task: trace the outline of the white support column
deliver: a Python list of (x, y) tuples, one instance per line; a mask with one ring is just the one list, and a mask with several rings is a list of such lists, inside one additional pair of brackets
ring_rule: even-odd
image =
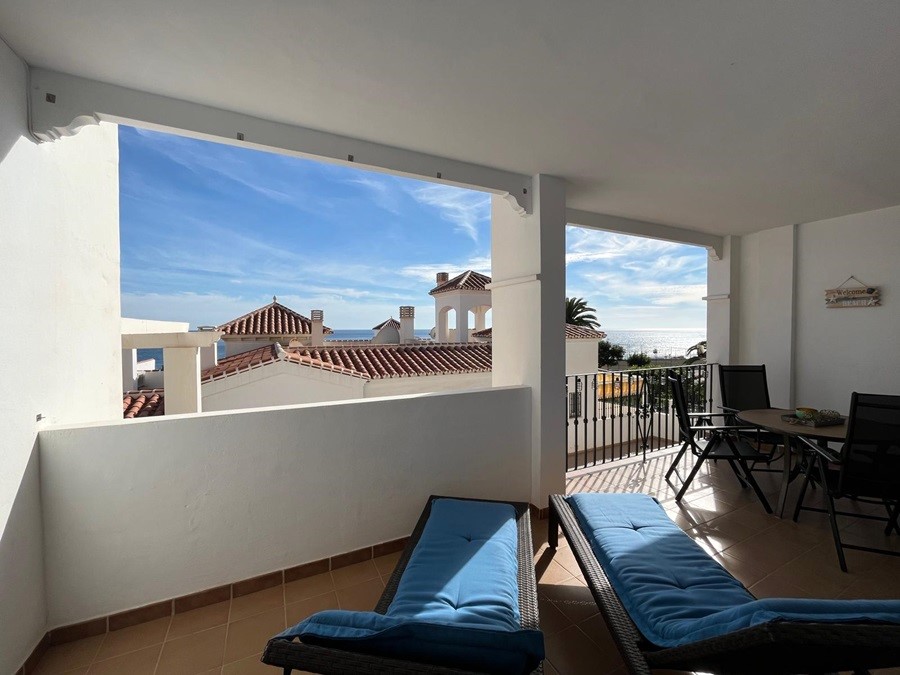
[(494, 197), (492, 201), (492, 230), (493, 386), (526, 385), (532, 388), (532, 503), (540, 507), (546, 507), (549, 494), (565, 492), (565, 339), (564, 335), (565, 259), (565, 182), (559, 178), (539, 174), (533, 178), (533, 214), (521, 216), (513, 211), (505, 200)]
[(212, 346), (201, 348), (200, 353), (201, 365), (200, 363), (201, 370), (216, 366), (218, 362), (217, 351), (217, 344), (213, 344)]
[(448, 313), (443, 311), (441, 307), (436, 310), (436, 323), (435, 338), (437, 342), (444, 343), (449, 341), (448, 336), (449, 332), (448, 327)]
[(164, 368), (165, 409), (167, 414), (197, 413), (202, 411), (200, 385), (200, 349), (196, 347), (169, 347), (163, 349)]
[(456, 315), (456, 342), (463, 343), (468, 342), (468, 307), (462, 298), (459, 298), (455, 304), (454, 308)]
[(122, 383), (123, 391), (127, 391), (136, 389), (138, 380), (137, 371), (137, 358), (136, 349), (122, 349)]
[(475, 332), (480, 331), (485, 329), (486, 319), (486, 315), (487, 309), (484, 307), (480, 307), (475, 310)]
[(725, 236), (723, 244), (723, 250), (721, 258), (717, 260), (710, 258), (708, 262), (707, 301), (707, 362), (712, 363), (730, 364), (738, 362), (739, 338), (740, 251), (741, 238), (737, 236)]

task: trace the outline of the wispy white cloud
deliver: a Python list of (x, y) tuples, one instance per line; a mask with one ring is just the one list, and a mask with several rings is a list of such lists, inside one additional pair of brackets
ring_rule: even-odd
[(361, 173), (360, 175), (345, 180), (345, 184), (362, 186), (378, 207), (395, 215), (401, 214), (401, 201), (402, 191), (390, 177), (378, 177)]
[(473, 256), (464, 261), (459, 261), (452, 263), (429, 263), (410, 265), (400, 268), (399, 273), (403, 276), (419, 280), (425, 282), (434, 283), (436, 279), (436, 274), (442, 272), (448, 272), (452, 277), (466, 270), (472, 270), (487, 275), (491, 275), (491, 262), (489, 257), (483, 256)]
[(457, 231), (471, 238), (474, 242), (479, 243), (479, 227), (488, 223), (490, 218), (490, 195), (440, 184), (428, 184), (411, 189), (410, 193), (412, 197), (422, 204), (437, 209), (442, 219), (452, 223)]
[(663, 327), (702, 327), (705, 323), (705, 304), (701, 299), (706, 293), (706, 251), (697, 247), (573, 227), (567, 229), (567, 295), (587, 298), (597, 309), (603, 327), (614, 329), (645, 329)]

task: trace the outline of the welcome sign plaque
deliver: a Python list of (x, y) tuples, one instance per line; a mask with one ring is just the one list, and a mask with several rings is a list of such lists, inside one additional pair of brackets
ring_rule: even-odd
[[(860, 283), (860, 286), (846, 287), (842, 283), (841, 287), (825, 290), (826, 308), (875, 307), (880, 306), (880, 290), (876, 287), (871, 287)], [(859, 281), (855, 277), (851, 277), (854, 281)]]

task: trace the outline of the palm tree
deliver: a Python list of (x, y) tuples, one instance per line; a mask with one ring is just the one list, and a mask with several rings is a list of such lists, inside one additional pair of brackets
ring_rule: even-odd
[[(704, 340), (688, 348), (685, 353), (686, 359), (682, 365), (689, 365), (701, 361), (705, 362), (707, 349), (707, 341)], [(696, 356), (691, 357), (692, 352)]]
[(593, 329), (599, 328), (600, 325), (594, 313), (597, 310), (588, 306), (586, 300), (582, 298), (570, 298), (566, 297), (566, 323)]

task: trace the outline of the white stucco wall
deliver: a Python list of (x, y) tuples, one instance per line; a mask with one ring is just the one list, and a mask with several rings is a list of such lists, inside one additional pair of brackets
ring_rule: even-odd
[[(900, 394), (900, 261), (900, 206), (798, 226), (797, 240), (796, 333), (796, 404), (847, 411), (852, 391)], [(882, 307), (825, 309), (824, 290), (839, 286), (849, 275), (855, 275), (868, 284), (881, 287)]]
[(41, 489), (45, 497), (45, 562), (50, 626), (65, 624), (222, 584), (408, 535), (429, 493), (528, 501), (531, 487), (531, 392), (526, 386), (477, 391), (160, 418), (49, 430), (41, 432)]
[(794, 323), (792, 319), (794, 298), (795, 242), (795, 226), (788, 226), (763, 231), (742, 237), (739, 263), (741, 292), (738, 301), (740, 320), (738, 344), (739, 362), (743, 364), (765, 364), (772, 406), (788, 408), (792, 406), (793, 340)]
[[(15, 672), (44, 633), (46, 612), (42, 563), (42, 530), (36, 442), (38, 430), (47, 423), (113, 419), (121, 415), (121, 381), (118, 218), (118, 152), (116, 126), (91, 126), (72, 138), (39, 145), (30, 138), (26, 124), (26, 65), (0, 41), (0, 292), (0, 313), (15, 325), (15, 330), (0, 332), (0, 580), (0, 673)], [(35, 421), (39, 413), (46, 421)]]
[(566, 375), (572, 375), (590, 373), (596, 373), (598, 370), (598, 346), (599, 340), (594, 340), (583, 339), (579, 340), (566, 340)]
[[(900, 206), (833, 219), (764, 231), (741, 237), (740, 253), (739, 340), (740, 363), (766, 363), (773, 405), (789, 407), (800, 405), (849, 411), (851, 392), (900, 393), (900, 306), (897, 295), (900, 288)], [(875, 308), (826, 309), (823, 292), (839, 285), (852, 274), (881, 289), (883, 306)], [(715, 331), (710, 325), (709, 333), (712, 340)]]
[(448, 375), (442, 375), (394, 378), (390, 378), (368, 381), (365, 386), (365, 398), (384, 396), (392, 396), (408, 394), (438, 392), (492, 387), (492, 376), (491, 372)]
[(365, 380), (318, 369), (300, 366), (292, 363), (277, 362), (202, 384), (201, 388), (203, 412), (215, 411), (345, 400), (363, 398)]

